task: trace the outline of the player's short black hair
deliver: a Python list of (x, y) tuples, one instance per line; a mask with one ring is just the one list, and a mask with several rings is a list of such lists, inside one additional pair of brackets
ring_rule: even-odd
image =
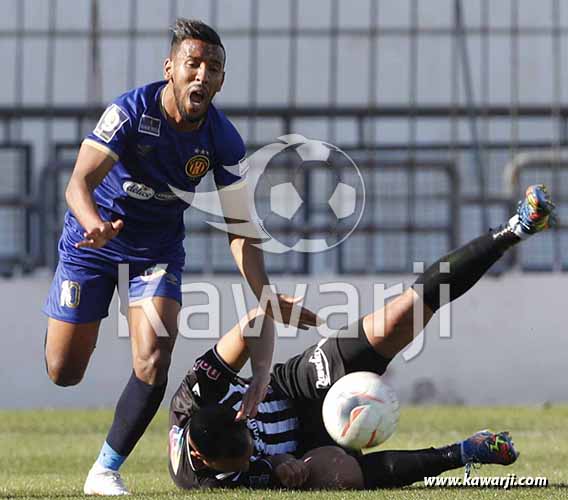
[(197, 450), (207, 458), (212, 460), (222, 458), (240, 458), (247, 451), (249, 444), (249, 431), (244, 421), (235, 421), (236, 412), (231, 408), (220, 405), (211, 405), (200, 408), (192, 414), (189, 429), (189, 435)]
[(170, 48), (171, 53), (174, 53), (182, 42), (187, 39), (198, 39), (210, 44), (220, 46), (225, 54), (225, 49), (218, 34), (213, 28), (199, 20), (182, 18), (177, 18), (175, 22), (170, 29), (172, 36)]

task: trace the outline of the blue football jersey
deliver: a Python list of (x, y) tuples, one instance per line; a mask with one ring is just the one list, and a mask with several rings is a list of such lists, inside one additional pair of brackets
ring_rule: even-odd
[[(217, 187), (221, 187), (233, 184), (241, 180), (239, 162), (245, 157), (245, 147), (241, 136), (225, 115), (214, 106), (210, 105), (204, 122), (198, 130), (190, 132), (180, 132), (172, 127), (162, 112), (161, 103), (161, 92), (167, 82), (160, 81), (129, 91), (118, 98), (106, 109), (95, 128), (86, 138), (84, 142), (111, 155), (117, 162), (94, 192), (94, 197), (102, 217), (107, 220), (121, 218), (126, 225), (111, 246), (136, 256), (140, 252), (149, 257), (153, 249), (160, 252), (166, 243), (168, 247), (182, 242), (184, 236), (183, 213), (189, 204), (175, 196), (168, 186), (193, 193), (201, 180), (211, 170)], [(66, 216), (66, 224), (82, 230), (74, 216), (70, 212)]]

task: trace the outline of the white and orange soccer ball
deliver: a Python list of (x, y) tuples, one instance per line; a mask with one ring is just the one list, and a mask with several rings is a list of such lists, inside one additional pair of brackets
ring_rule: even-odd
[(393, 434), (396, 429), (400, 413), (400, 406), (395, 392), (377, 374), (370, 372), (355, 372), (347, 375), (338, 380), (330, 389), (324, 400), (322, 411), (324, 424), (329, 435), (342, 447), (359, 450), (376, 446), (383, 443)]

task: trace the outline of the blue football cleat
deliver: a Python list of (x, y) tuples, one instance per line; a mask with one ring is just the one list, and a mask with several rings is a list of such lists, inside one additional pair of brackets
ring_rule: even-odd
[(466, 464), (478, 463), (479, 464), (494, 464), (509, 465), (515, 462), (519, 455), (508, 432), (493, 433), (487, 430), (478, 432), (461, 443), (462, 461)]
[(509, 226), (517, 236), (523, 239), (531, 235), (544, 230), (552, 226), (555, 220), (554, 205), (546, 188), (543, 184), (529, 186), (525, 193), (525, 199), (519, 202), (516, 215), (511, 218), (509, 222)]

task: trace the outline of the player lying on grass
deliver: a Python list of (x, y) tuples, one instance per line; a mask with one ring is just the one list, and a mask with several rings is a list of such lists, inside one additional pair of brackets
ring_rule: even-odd
[[(552, 216), (553, 206), (543, 186), (530, 186), (517, 212), (506, 225), (474, 240), (445, 256), (426, 270), (407, 291), (381, 309), (365, 316), (358, 321), (270, 370), (267, 362), (255, 367), (257, 376), (266, 378), (266, 396), (246, 421), (236, 421), (235, 416), (248, 385), (238, 374), (252, 352), (263, 351), (259, 346), (273, 339), (272, 321), (252, 312), (225, 335), (216, 346), (197, 359), (174, 396), (170, 406), (169, 469), (174, 482), (181, 488), (246, 486), (251, 487), (334, 488), (375, 488), (404, 486), (473, 462), (509, 465), (515, 461), (517, 454), (508, 433), (480, 432), (461, 442), (443, 447), (406, 451), (384, 451), (361, 455), (349, 454), (334, 444), (324, 427), (321, 414), (323, 400), (331, 385), (345, 374), (356, 371), (370, 371), (382, 375), (392, 358), (415, 338), (413, 310), (418, 309), (423, 318), (422, 328), (440, 307), (440, 285), (449, 284), (449, 301), (455, 300), (471, 288), (506, 251), (527, 237), (548, 227)], [(450, 272), (440, 272), (440, 263), (450, 262)], [(259, 335), (252, 335), (258, 321), (263, 322)]]

